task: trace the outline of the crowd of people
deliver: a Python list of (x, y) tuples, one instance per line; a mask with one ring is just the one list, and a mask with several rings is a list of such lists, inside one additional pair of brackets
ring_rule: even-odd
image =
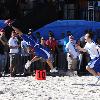
[[(39, 65), (35, 64), (35, 62), (39, 63), (38, 60), (43, 62), (41, 63), (43, 63), (41, 68), (44, 68), (44, 66), (50, 66), (50, 68), (49, 70), (51, 73), (61, 71), (61, 70), (66, 71), (66, 75), (75, 75), (79, 74), (77, 72), (81, 70), (84, 71), (85, 69), (84, 65), (85, 66), (87, 65), (86, 69), (93, 75), (97, 77), (99, 77), (100, 75), (100, 73), (94, 69), (93, 69), (96, 63), (100, 63), (100, 38), (98, 38), (96, 43), (92, 42), (93, 36), (91, 35), (93, 35), (91, 31), (87, 31), (85, 36), (84, 36), (77, 41), (76, 41), (74, 37), (70, 31), (68, 31), (65, 33), (61, 33), (61, 35), (62, 39), (58, 40), (55, 39), (54, 34), (52, 31), (49, 31), (48, 35), (48, 39), (43, 38), (38, 31), (36, 34), (36, 36), (31, 35), (32, 31), (33, 30), (29, 29), (29, 33), (26, 35), (30, 37), (30, 41), (27, 40), (29, 39), (28, 37), (26, 42), (25, 38), (27, 37), (23, 36), (20, 36), (18, 29), (12, 27), (13, 29), (11, 33), (11, 36), (9, 40), (6, 39), (5, 30), (3, 29), (0, 30), (0, 76), (4, 76), (6, 73), (10, 73), (10, 76), (16, 76), (17, 73), (24, 73), (24, 75), (26, 75), (32, 66), (31, 71), (35, 70), (38, 68), (35, 66), (41, 66), (41, 64)], [(34, 40), (36, 45), (32, 46), (33, 43), (34, 45)], [(37, 46), (39, 46), (38, 48), (37, 50)], [(91, 61), (91, 62), (88, 61), (92, 60)], [(84, 59), (85, 58), (85, 62)]]

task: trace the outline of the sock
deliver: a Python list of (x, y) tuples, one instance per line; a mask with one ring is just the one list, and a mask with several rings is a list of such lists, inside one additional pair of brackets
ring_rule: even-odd
[(96, 78), (100, 78), (100, 76), (96, 76)]

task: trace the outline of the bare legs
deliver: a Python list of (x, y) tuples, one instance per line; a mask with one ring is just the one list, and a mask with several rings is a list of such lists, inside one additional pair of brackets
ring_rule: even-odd
[(31, 61), (31, 63), (37, 61), (41, 59), (41, 57), (39, 57), (35, 56)]
[(49, 65), (51, 69), (53, 69), (53, 65), (50, 58), (48, 59), (46, 60), (48, 61), (46, 61), (48, 65)]
[(92, 75), (96, 76), (100, 76), (100, 73), (99, 72), (97, 73), (91, 68), (88, 66), (87, 65), (86, 70), (88, 70)]
[[(51, 69), (53, 69), (53, 65), (50, 58), (46, 60), (47, 64), (49, 65)], [(32, 62), (38, 61), (39, 60), (43, 58), (35, 56), (31, 61)]]

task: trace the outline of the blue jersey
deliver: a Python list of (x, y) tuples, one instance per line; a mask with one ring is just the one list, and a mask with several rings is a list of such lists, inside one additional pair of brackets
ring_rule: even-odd
[(36, 42), (32, 37), (30, 34), (30, 36), (26, 34), (22, 34), (22, 38), (27, 42), (31, 44), (30, 45), (34, 48), (35, 52), (35, 55), (41, 57), (46, 60), (50, 57), (50, 50), (46, 47), (42, 46), (41, 44)]

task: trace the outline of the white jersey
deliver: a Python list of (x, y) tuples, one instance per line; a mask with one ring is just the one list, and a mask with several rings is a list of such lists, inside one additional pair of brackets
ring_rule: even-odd
[(72, 54), (70, 55), (73, 55), (73, 58), (76, 58), (80, 55), (79, 54), (76, 50), (73, 44), (69, 41), (66, 45), (66, 49), (68, 49), (68, 52)]
[(91, 59), (93, 59), (97, 57), (99, 57), (99, 52), (97, 50), (97, 45), (93, 42), (89, 43), (86, 43), (86, 44), (84, 48), (86, 50), (87, 50), (90, 55)]

